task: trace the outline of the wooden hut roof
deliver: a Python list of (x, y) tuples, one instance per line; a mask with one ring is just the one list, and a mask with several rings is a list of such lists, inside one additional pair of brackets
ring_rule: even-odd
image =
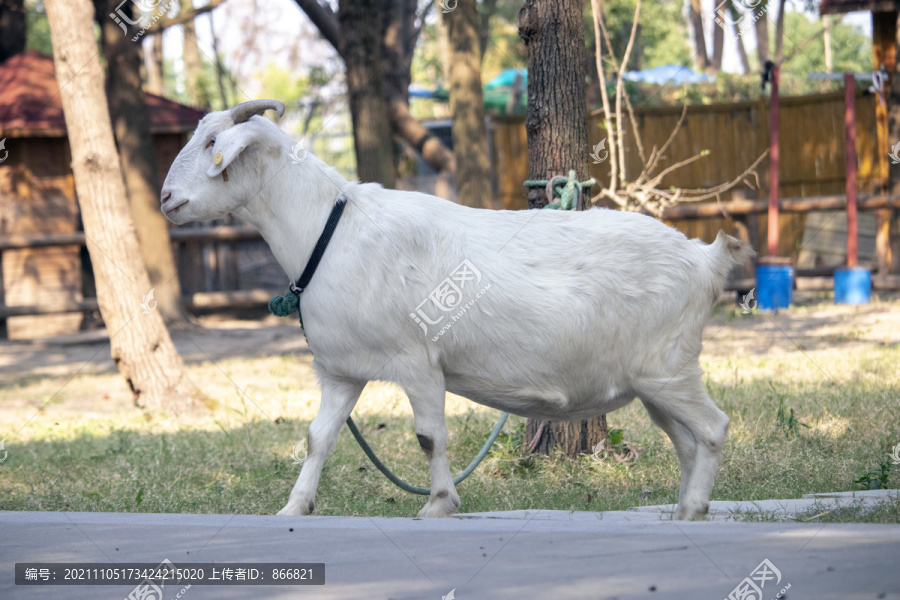
[[(37, 51), (27, 51), (10, 58), (0, 65), (0, 137), (66, 137), (65, 122), (53, 60)], [(193, 131), (200, 119), (204, 116), (203, 112), (153, 94), (145, 93), (145, 99), (148, 109), (151, 132), (155, 134)]]

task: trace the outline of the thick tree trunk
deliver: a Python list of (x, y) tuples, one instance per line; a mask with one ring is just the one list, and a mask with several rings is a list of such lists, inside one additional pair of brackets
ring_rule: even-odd
[(94, 11), (90, 0), (44, 0), (52, 37), (56, 74), (60, 81), (68, 82), (60, 90), (71, 150), (76, 190), (95, 274), (99, 308), (109, 331), (112, 358), (134, 393), (135, 403), (178, 413), (199, 406), (199, 393), (186, 375), (183, 363), (172, 342), (159, 311), (153, 310), (154, 302), (146, 296), (152, 287), (146, 270), (141, 261), (138, 240), (127, 203), (121, 168), (111, 128), (102, 72), (94, 36)]
[(385, 11), (382, 36), (383, 70), (383, 91), (386, 97), (393, 132), (416, 150), (434, 170), (444, 173), (453, 172), (457, 169), (454, 155), (439, 139), (434, 136), (411, 114), (408, 101), (408, 90), (411, 79), (411, 68), (413, 53), (420, 33), (415, 27), (417, 0), (390, 0)]
[(357, 162), (357, 175), (361, 181), (377, 182), (387, 187), (394, 187), (393, 148), (387, 107), (383, 91), (382, 56), (381, 47), (384, 0), (343, 0), (340, 5), (338, 16), (341, 32), (339, 52), (344, 59)]
[[(410, 145), (436, 170), (442, 172), (453, 172), (456, 168), (455, 159), (452, 152), (435, 137), (411, 115), (408, 103), (408, 89), (412, 56), (418, 37), (418, 31), (409, 25), (415, 20), (416, 1), (412, 0), (392, 0), (386, 4), (382, 29), (381, 51), (383, 60), (381, 89), (384, 94), (393, 133)], [(324, 38), (337, 50), (346, 64), (347, 60), (343, 51), (343, 29), (336, 16), (329, 6), (316, 0), (294, 0), (315, 25)], [(342, 6), (350, 0), (343, 0)]]
[(695, 50), (695, 61), (699, 70), (703, 71), (709, 68), (710, 63), (707, 51), (702, 19), (701, 4), (700, 0), (690, 0), (688, 8), (689, 10), (689, 22), (692, 33)]
[(494, 208), (485, 121), (485, 116), (480, 67), (481, 59), (480, 41), (478, 35), (478, 16), (476, 0), (459, 0), (456, 9), (442, 16), (446, 24), (451, 52), (449, 80), (454, 154), (456, 159), (457, 201), (462, 204), (478, 208)]
[[(149, 125), (149, 118), (141, 85), (140, 72), (141, 59), (138, 44), (130, 40), (109, 17), (121, 0), (98, 0), (97, 16), (101, 30), (103, 52), (107, 59), (108, 71), (108, 99), (113, 115), (113, 127), (121, 161), (126, 190), (143, 257), (161, 314), (168, 321), (183, 325), (189, 321), (181, 299), (181, 290), (169, 236), (167, 222), (159, 208), (159, 191), (156, 157)], [(127, 3), (122, 9), (131, 9)]]
[(26, 14), (23, 0), (0, 0), (0, 63), (14, 55), (23, 52), (26, 46)]
[[(585, 43), (582, 22), (582, 3), (578, 0), (527, 0), (519, 15), (519, 34), (526, 46), (528, 74), (528, 104), (526, 122), (528, 141), (529, 173), (531, 179), (546, 179), (552, 176), (566, 174), (573, 168), (581, 181), (589, 177), (589, 151), (585, 86)], [(569, 456), (588, 453), (608, 435), (605, 415), (582, 423), (528, 421), (525, 438), (538, 452), (547, 453), (557, 447)], [(542, 189), (529, 191), (529, 207), (540, 208), (548, 203)], [(538, 249), (552, 251), (559, 249)]]

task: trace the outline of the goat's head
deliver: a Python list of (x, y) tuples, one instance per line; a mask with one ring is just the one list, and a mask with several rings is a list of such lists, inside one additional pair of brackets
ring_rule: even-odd
[(275, 100), (257, 100), (243, 103), (228, 110), (208, 114), (200, 122), (192, 138), (179, 153), (170, 168), (161, 192), (161, 209), (170, 220), (178, 224), (220, 218), (244, 206), (260, 189), (260, 175), (268, 171), (267, 158), (283, 151), (279, 137), (283, 135), (275, 124), (260, 116), (265, 110), (274, 109), (281, 118), (285, 105)]

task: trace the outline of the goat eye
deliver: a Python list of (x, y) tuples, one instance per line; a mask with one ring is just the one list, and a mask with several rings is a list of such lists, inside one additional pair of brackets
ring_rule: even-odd
[(207, 143), (206, 148), (210, 148), (215, 144), (216, 138), (214, 137)]

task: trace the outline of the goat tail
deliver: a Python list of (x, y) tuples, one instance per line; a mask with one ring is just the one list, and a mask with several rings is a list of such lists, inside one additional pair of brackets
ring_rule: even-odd
[(757, 254), (750, 245), (727, 234), (720, 230), (714, 243), (706, 248), (712, 261), (716, 288), (715, 293), (720, 293), (730, 272), (733, 267), (743, 265)]

